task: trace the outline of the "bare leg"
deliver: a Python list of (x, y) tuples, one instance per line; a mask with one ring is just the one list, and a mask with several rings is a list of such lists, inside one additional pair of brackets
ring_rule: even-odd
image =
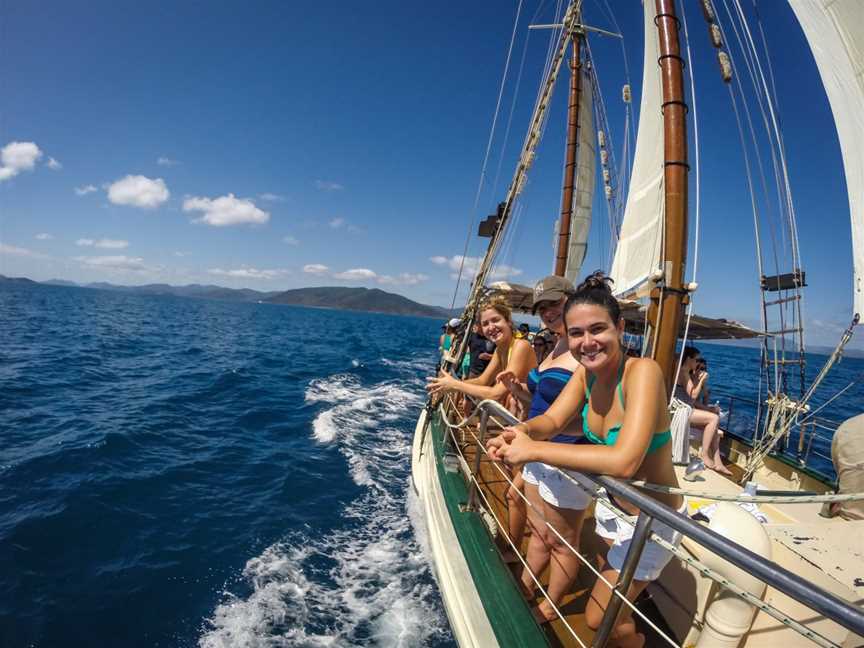
[[(581, 561), (565, 544), (564, 541), (577, 550), (585, 513), (584, 510), (558, 508), (544, 501), (543, 508), (546, 519), (562, 536), (563, 540), (549, 529), (546, 534), (546, 539), (551, 549), (551, 559), (548, 592), (549, 598), (557, 606), (572, 587), (576, 577)], [(557, 616), (549, 601), (544, 599), (538, 607), (540, 619), (554, 620)]]
[(532, 530), (526, 554), (526, 561), (529, 568), (523, 568), (520, 580), (525, 593), (533, 593), (536, 589), (536, 584), (530, 573), (532, 573), (538, 577), (548, 564), (550, 557), (550, 549), (545, 540), (545, 522), (538, 511), (543, 511), (543, 501), (539, 494), (538, 486), (525, 482), (524, 493), (533, 507), (528, 507), (528, 522)]
[(694, 409), (691, 414), (690, 419), (690, 425), (703, 429), (702, 447), (700, 457), (708, 468), (717, 470), (711, 451), (714, 440), (719, 424), (719, 416), (713, 412)]
[[(622, 605), (616, 626), (613, 630), (608, 645), (624, 648), (641, 648), (645, 642), (645, 635), (637, 632), (635, 623), (632, 618), (632, 611), (628, 605)], [(612, 594), (610, 589), (602, 580), (598, 579), (595, 584), (589, 601), (586, 607), (586, 623), (593, 631), (598, 629)], [(647, 585), (648, 581), (633, 580), (627, 593), (627, 598), (632, 602)], [(614, 586), (618, 579), (619, 573), (602, 560), (601, 574)]]
[(734, 474), (724, 465), (720, 450), (720, 441), (724, 433), (718, 430), (714, 437), (712, 444), (713, 446), (711, 453), (716, 471), (728, 475)]
[[(507, 493), (508, 515), (508, 533), (516, 548), (516, 552), (520, 550), (524, 535), (526, 520), (526, 504), (518, 492), (523, 490), (525, 483), (520, 469), (513, 477), (513, 483), (508, 489)], [(508, 546), (504, 548), (504, 558), (506, 562), (519, 562), (518, 558), (513, 549)]]

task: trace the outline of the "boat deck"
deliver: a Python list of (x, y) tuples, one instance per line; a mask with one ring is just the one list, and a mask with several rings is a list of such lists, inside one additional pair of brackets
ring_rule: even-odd
[[(583, 566), (579, 571), (573, 590), (564, 599), (560, 608), (569, 625), (586, 646), (590, 644), (595, 633), (586, 625), (585, 609), (596, 578), (590, 570)], [(484, 453), (480, 459), (479, 481), (500, 525), (499, 549), (503, 550), (508, 545), (504, 537), (507, 532), (508, 507), (506, 492), (509, 484), (496, 466)], [(581, 553), (596, 566), (598, 562), (598, 556), (606, 552), (606, 544), (594, 533), (593, 510), (589, 509), (582, 531), (579, 548)], [(573, 637), (564, 622), (559, 619), (543, 626), (551, 646), (580, 646)], [(474, 430), (464, 432), (460, 448), (469, 465), (473, 467), (476, 456), (476, 445), (471, 434)], [(660, 615), (647, 595), (637, 600), (637, 607), (667, 631)], [(646, 634), (646, 646), (668, 646), (650, 628), (636, 620), (641, 632)], [(522, 564), (517, 563), (510, 566), (515, 579), (521, 574)], [(522, 555), (524, 556), (530, 532), (530, 524), (522, 544)], [(539, 577), (545, 588), (548, 583), (548, 568)], [(535, 606), (543, 599), (539, 596), (531, 601), (526, 601), (526, 605)]]

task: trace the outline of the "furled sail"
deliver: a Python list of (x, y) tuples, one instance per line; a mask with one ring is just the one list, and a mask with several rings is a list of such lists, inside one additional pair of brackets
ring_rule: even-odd
[(646, 285), (648, 279), (659, 266), (663, 234), (663, 221), (665, 209), (664, 183), (664, 155), (663, 122), (661, 110), (662, 96), (662, 81), (658, 62), (659, 50), (657, 29), (654, 23), (655, 11), (653, 2), (647, 0), (643, 3), (645, 44), (644, 51), (644, 65), (638, 129), (633, 166), (623, 220), (610, 275), (613, 281), (616, 295), (638, 296)]
[(572, 211), (568, 253), (565, 276), (574, 283), (579, 273), (587, 251), (587, 244), (591, 221), (591, 214), (595, 181), (596, 155), (593, 116), (593, 94), (591, 81), (587, 73), (583, 73), (582, 78), (578, 120), (579, 128), (576, 169), (575, 192)]
[(845, 172), (851, 219), (854, 269), (853, 288), (854, 312), (864, 317), (864, 0), (788, 0), (803, 30), (812, 51), (830, 103), (838, 134)]

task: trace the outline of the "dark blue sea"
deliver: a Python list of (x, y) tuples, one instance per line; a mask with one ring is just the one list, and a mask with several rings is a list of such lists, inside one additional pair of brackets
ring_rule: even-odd
[(144, 296), (66, 287), (0, 287), (0, 642), (3, 648), (23, 646), (450, 646), (452, 641), (430, 568), (413, 529), (409, 484), (411, 436), (424, 396), (424, 377), (436, 361), (439, 322), (435, 320), (267, 305)]
[[(410, 443), (418, 410), (424, 401), (423, 380), (435, 363), (440, 322), (429, 319), (140, 295), (63, 287), (6, 285), (0, 288), (0, 611), (0, 646), (250, 646), (453, 646), (423, 546), (423, 534), (414, 530), (416, 503), (409, 497)], [(759, 372), (757, 350), (701, 344), (715, 384), (750, 399)], [(864, 399), (860, 383), (822, 412), (838, 421), (859, 412)], [(848, 359), (830, 377), (822, 401), (862, 373), (864, 361)], [(741, 401), (731, 418), (746, 427), (747, 407)], [(812, 356), (810, 373), (817, 371), (825, 357)]]

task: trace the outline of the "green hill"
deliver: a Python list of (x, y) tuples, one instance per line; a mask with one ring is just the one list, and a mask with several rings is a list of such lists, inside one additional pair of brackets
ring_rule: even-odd
[(290, 290), (268, 297), (265, 302), (271, 303), (383, 313), (431, 317), (447, 317), (449, 312), (442, 308), (417, 303), (403, 296), (377, 289), (338, 287), (316, 287)]

